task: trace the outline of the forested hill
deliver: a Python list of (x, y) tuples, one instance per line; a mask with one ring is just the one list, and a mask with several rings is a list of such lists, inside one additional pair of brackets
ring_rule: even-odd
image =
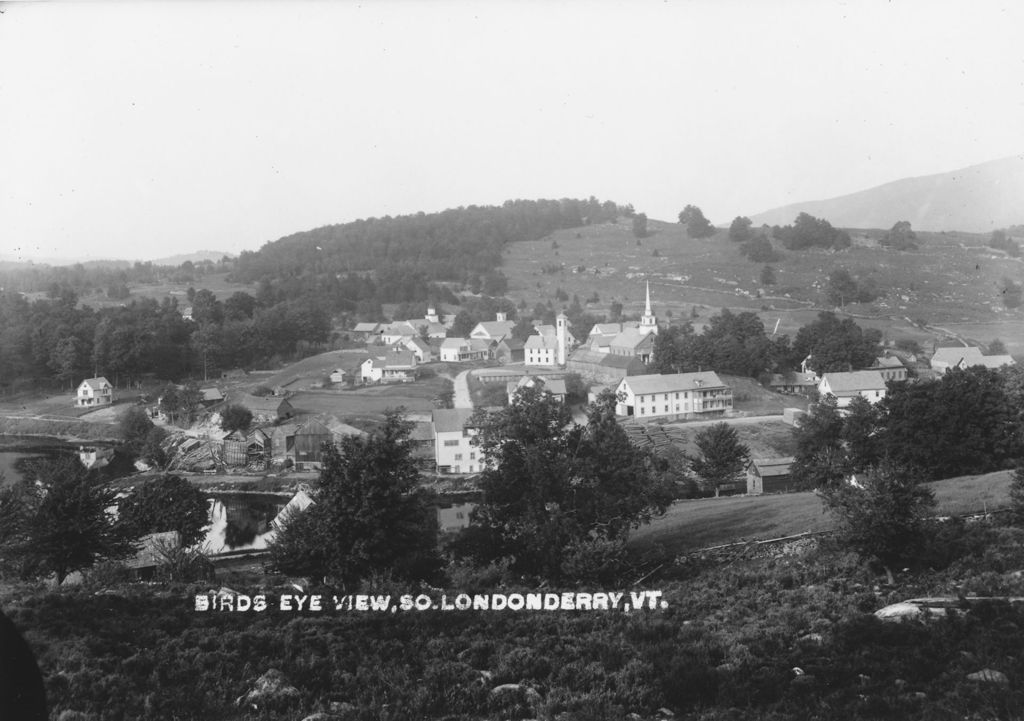
[(601, 202), (592, 197), (587, 200), (509, 200), (501, 206), (472, 206), (438, 212), (360, 220), (296, 233), (266, 244), (257, 252), (244, 252), (238, 257), (232, 277), (233, 281), (273, 283), (288, 296), (297, 288), (345, 274), (374, 271), (378, 300), (385, 302), (421, 300), (429, 281), (451, 281), (501, 293), (504, 277), (494, 272), (501, 264), (502, 248), (509, 242), (540, 239), (556, 230), (615, 219), (621, 211), (614, 201)]

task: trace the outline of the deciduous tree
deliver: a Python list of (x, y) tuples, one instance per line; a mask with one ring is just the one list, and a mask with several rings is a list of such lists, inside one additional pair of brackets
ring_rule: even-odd
[(713, 489), (717, 498), (722, 488), (738, 482), (741, 478), (746, 464), (750, 456), (749, 448), (740, 442), (736, 430), (727, 423), (723, 422), (713, 425), (698, 432), (695, 439), (700, 455), (691, 462), (693, 470), (703, 481), (706, 487)]
[(178, 531), (183, 546), (191, 546), (203, 538), (205, 528), (209, 522), (209, 508), (205, 493), (179, 476), (171, 475), (149, 480), (140, 485), (126, 498), (121, 499), (118, 508), (119, 522), (130, 536), (139, 537), (147, 534), (171, 531)]
[(411, 453), (409, 437), (412, 425), (403, 420), (398, 411), (388, 411), (384, 425), (369, 437), (345, 436), (337, 446), (325, 445), (323, 463), (315, 504), (288, 520), (271, 547), (272, 565), (283, 573), (315, 577), (331, 576), (347, 586), (352, 586), (373, 573), (386, 573), (403, 580), (433, 580), (440, 566), (437, 550), (437, 521), (427, 493), (419, 487), (420, 477)]

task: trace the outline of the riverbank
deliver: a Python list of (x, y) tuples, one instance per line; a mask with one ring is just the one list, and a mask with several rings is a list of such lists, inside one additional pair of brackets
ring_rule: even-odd
[(116, 425), (68, 417), (55, 417), (11, 415), (0, 417), (0, 442), (4, 436), (25, 437), (36, 437), (62, 440), (72, 443), (114, 442), (122, 440), (120, 428)]

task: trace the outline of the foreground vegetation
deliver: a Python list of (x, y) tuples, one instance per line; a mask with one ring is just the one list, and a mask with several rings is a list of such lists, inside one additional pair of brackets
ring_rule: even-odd
[[(631, 712), (652, 719), (662, 707), (685, 719), (1012, 719), (1024, 705), (1024, 688), (969, 680), (967, 675), (988, 668), (1019, 679), (1024, 670), (1018, 642), (1024, 609), (996, 603), (930, 623), (885, 624), (870, 613), (891, 602), (935, 594), (1024, 595), (1024, 531), (1013, 526), (951, 523), (932, 526), (932, 557), (897, 575), (898, 588), (877, 588), (875, 574), (843, 551), (805, 541), (756, 558), (679, 559), (670, 576), (647, 586), (663, 591), (668, 609), (636, 612), (532, 612), (286, 613), (272, 608), (262, 613), (195, 612), (191, 594), (207, 592), (209, 586), (157, 585), (50, 590), (22, 583), (0, 589), (0, 601), (39, 655), (54, 718), (71, 708), (76, 719), (295, 719), (332, 708), (342, 718), (516, 718), (621, 719)], [(279, 669), (298, 692), (256, 709), (235, 704), (269, 668)], [(476, 591), (489, 584), (487, 574), (454, 575), (453, 591)], [(536, 690), (508, 697), (491, 692), (506, 682)], [(489, 579), (508, 593), (514, 582), (496, 572)], [(388, 592), (388, 583), (367, 584), (367, 591)]]

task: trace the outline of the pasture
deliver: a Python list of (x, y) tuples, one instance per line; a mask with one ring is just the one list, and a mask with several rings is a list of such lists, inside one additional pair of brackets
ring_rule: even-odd
[[(829, 530), (832, 523), (819, 498), (812, 492), (756, 496), (744, 496), (678, 501), (673, 504), (665, 515), (635, 530), (628, 543), (639, 550), (659, 543), (669, 552), (678, 554), (705, 547), (745, 540), (776, 538), (802, 533)], [(947, 479), (929, 484), (935, 493), (938, 515), (954, 515), (999, 508), (1008, 505), (1011, 471), (999, 471), (988, 474)]]

